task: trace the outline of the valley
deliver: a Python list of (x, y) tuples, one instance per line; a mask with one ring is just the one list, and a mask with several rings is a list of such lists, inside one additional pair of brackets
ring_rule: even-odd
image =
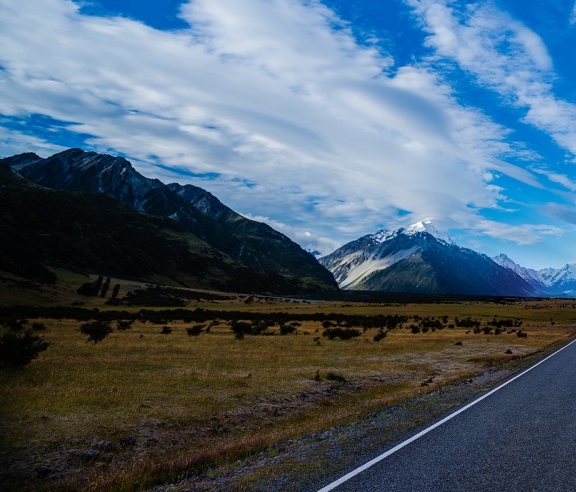
[(270, 226), (245, 218), (199, 187), (174, 183), (167, 185), (139, 174), (125, 158), (70, 149), (45, 159), (27, 152), (0, 161), (0, 389), (1, 407), (0, 483), (6, 491), (88, 491), (313, 490), (318, 481), (347, 467), (355, 456), (365, 454), (480, 392), (553, 348), (567, 342), (576, 332), (576, 302), (569, 297), (574, 285), (573, 267), (537, 272), (524, 269), (504, 256), (493, 259), (445, 240), (429, 222), (364, 236), (319, 259)]
[[(294, 467), (279, 465), (286, 448), (306, 435), (312, 441), (336, 428), (397, 408), (404, 403), (447, 392), (455, 383), (480, 380), (495, 371), (512, 371), (540, 352), (574, 335), (576, 319), (574, 301), (546, 299), (454, 300), (443, 302), (357, 302), (311, 300), (193, 290), (113, 279), (110, 285), (120, 285), (117, 304), (108, 303), (110, 296), (80, 296), (76, 291), (88, 278), (56, 270), (59, 281), (51, 287), (18, 283), (12, 278), (3, 277), (0, 292), (0, 317), (6, 333), (9, 319), (26, 319), (26, 327), (40, 322), (46, 329), (36, 332), (51, 345), (22, 370), (2, 371), (2, 458), (4, 490), (150, 490), (182, 482), (182, 490), (208, 490), (215, 484), (206, 477), (232, 476), (224, 491), (242, 486), (252, 490), (267, 490), (267, 466), (293, 480)], [(316, 463), (300, 463), (296, 469), (301, 476), (329, 474), (343, 464), (328, 459), (330, 448), (315, 452)], [(399, 423), (382, 423), (381, 435), (389, 437), (432, 416), (429, 410), (416, 419), (411, 412)], [(112, 329), (98, 344), (88, 340), (80, 327), (95, 322), (106, 324)], [(37, 299), (30, 307), (14, 302), (14, 294), (21, 299)], [(265, 466), (253, 471), (254, 460)]]

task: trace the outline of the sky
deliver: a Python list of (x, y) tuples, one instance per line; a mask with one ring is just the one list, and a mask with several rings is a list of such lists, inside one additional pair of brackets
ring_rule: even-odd
[(195, 184), (213, 193), (224, 203), (245, 216), (268, 223), (305, 248), (325, 255), (347, 242), (382, 229), (394, 230), (427, 219), (458, 244), (492, 256), (503, 253), (524, 266), (539, 269), (576, 261), (576, 64), (573, 60), (576, 43), (576, 8), (574, 0), (501, 0), (460, 1), (438, 0), (154, 0), (0, 0), (0, 157), (31, 151), (45, 157), (72, 147), (127, 157), (141, 174), (164, 181)]

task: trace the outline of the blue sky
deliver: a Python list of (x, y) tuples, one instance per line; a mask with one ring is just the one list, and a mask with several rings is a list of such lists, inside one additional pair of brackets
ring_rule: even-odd
[(339, 0), (171, 0), (143, 1), (0, 0), (0, 156), (32, 151), (44, 156), (71, 147), (126, 156), (142, 174), (169, 182), (191, 183), (209, 190), (236, 211), (276, 227), (304, 247), (326, 254), (344, 243), (382, 228), (393, 229), (426, 219), (459, 244), (492, 256), (503, 252), (522, 265), (534, 268), (557, 267), (576, 260), (576, 67), (572, 57), (576, 39), (576, 9), (573, 0), (497, 0), (468, 2), (440, 0), (343, 1)]

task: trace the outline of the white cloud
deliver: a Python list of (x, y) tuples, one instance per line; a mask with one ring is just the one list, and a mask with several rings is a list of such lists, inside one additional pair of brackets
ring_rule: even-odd
[(253, 216), (247, 213), (246, 217), (253, 220), (266, 223), (276, 230), (286, 235), (296, 242), (302, 247), (308, 251), (313, 252), (331, 252), (338, 248), (342, 244), (330, 237), (323, 236), (314, 231), (306, 230), (300, 227), (295, 227), (264, 216)]
[(17, 154), (29, 152), (33, 152), (43, 156), (51, 155), (67, 149), (61, 146), (52, 144), (42, 139), (13, 130), (11, 131), (1, 126), (2, 121), (0, 117), (0, 157), (6, 157)]
[(554, 75), (552, 61), (545, 45), (538, 35), (490, 3), (469, 4), (463, 11), (457, 11), (450, 2), (443, 0), (406, 0), (420, 17), (429, 35), (426, 43), (436, 51), (438, 56), (452, 59), (464, 70), (474, 75), (479, 83), (495, 91), (508, 100), (509, 104), (525, 111), (524, 121), (547, 133), (576, 160), (576, 105), (555, 97), (553, 90)]
[(562, 185), (566, 189), (572, 192), (576, 192), (576, 181), (572, 178), (571, 178), (566, 175), (547, 170), (536, 170), (534, 171), (547, 177), (551, 182), (556, 183)]
[(542, 207), (542, 211), (549, 216), (563, 221), (570, 224), (576, 225), (576, 207), (574, 204), (570, 205), (561, 204), (557, 203), (549, 203)]
[(488, 220), (481, 220), (474, 224), (470, 224), (470, 230), (474, 230), (483, 235), (506, 241), (512, 241), (520, 245), (530, 245), (539, 243), (547, 236), (562, 237), (566, 231), (558, 227), (542, 224), (526, 224), (514, 225)]
[[(216, 173), (220, 176), (204, 185), (234, 210), (256, 217), (265, 217), (292, 237), (311, 245), (313, 241), (303, 232), (313, 230), (317, 248), (326, 254), (332, 238), (352, 238), (372, 231), (381, 223), (391, 228), (427, 217), (436, 218), (445, 229), (475, 218), (481, 209), (498, 207), (506, 192), (493, 183), (496, 173), (503, 173), (530, 185), (539, 186), (534, 175), (503, 160), (516, 150), (506, 143), (507, 131), (478, 110), (460, 105), (449, 85), (427, 65), (397, 67), (393, 76), (388, 71), (395, 60), (371, 47), (358, 44), (347, 26), (317, 0), (194, 0), (182, 6), (181, 14), (192, 26), (187, 30), (165, 33), (128, 18), (105, 18), (81, 15), (78, 5), (68, 0), (0, 0), (0, 82), (3, 94), (0, 114), (22, 117), (36, 113), (73, 123), (67, 130), (94, 136), (87, 141), (97, 150), (120, 152), (135, 160), (138, 167), (168, 180), (166, 171), (153, 167), (156, 162), (200, 173)], [(525, 118), (555, 128), (554, 137), (562, 138), (561, 125), (572, 117), (572, 107), (549, 96), (547, 79), (533, 74), (549, 69), (550, 60), (537, 36), (516, 23), (502, 34), (497, 23), (479, 9), (471, 18), (476, 24), (462, 27), (447, 7), (439, 3), (413, 2), (426, 18), (434, 35), (429, 39), (439, 52), (454, 57), (508, 95), (521, 88), (518, 101), (531, 107)], [(520, 58), (497, 58), (484, 44), (495, 40), (481, 36), (481, 28), (505, 37)]]

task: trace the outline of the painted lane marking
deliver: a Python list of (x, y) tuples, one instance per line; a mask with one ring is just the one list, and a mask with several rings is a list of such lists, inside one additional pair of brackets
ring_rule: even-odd
[(413, 442), (475, 405), (524, 375), (576, 342), (576, 340), (574, 340), (558, 350), (544, 359), (482, 396), (458, 410), (406, 440), (384, 453), (380, 455), (319, 490), (318, 492), (329, 492), (337, 487), (398, 451)]

